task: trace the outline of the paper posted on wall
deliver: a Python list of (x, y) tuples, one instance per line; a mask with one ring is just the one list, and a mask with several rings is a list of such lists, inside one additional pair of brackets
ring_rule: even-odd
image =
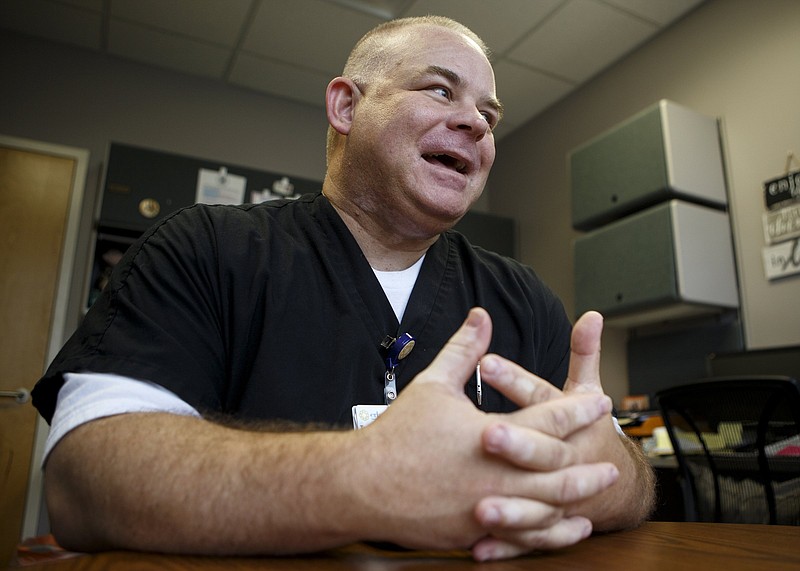
[(196, 203), (213, 204), (243, 204), (245, 195), (246, 177), (230, 174), (224, 167), (219, 170), (199, 169), (196, 196)]

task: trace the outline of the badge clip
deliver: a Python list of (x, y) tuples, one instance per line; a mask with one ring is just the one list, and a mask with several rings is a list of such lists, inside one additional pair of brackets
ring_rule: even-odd
[(388, 334), (380, 344), (386, 353), (385, 357), (386, 371), (384, 378), (384, 390), (385, 404), (388, 405), (396, 399), (398, 393), (397, 392), (395, 370), (401, 360), (408, 356), (413, 349), (415, 344), (414, 338), (408, 333), (404, 333), (395, 338)]

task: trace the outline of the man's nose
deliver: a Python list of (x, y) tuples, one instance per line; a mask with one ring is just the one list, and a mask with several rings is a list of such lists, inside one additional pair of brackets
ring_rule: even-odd
[(468, 131), (474, 135), (476, 141), (483, 139), (490, 130), (490, 126), (488, 122), (478, 109), (473, 106), (464, 106), (451, 118), (451, 126), (456, 129)]

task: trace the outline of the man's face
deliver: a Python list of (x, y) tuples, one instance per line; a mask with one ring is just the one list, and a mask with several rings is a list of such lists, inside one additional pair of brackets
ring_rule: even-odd
[(385, 73), (363, 86), (362, 96), (355, 109), (352, 129), (348, 137), (349, 158), (360, 172), (361, 185), (365, 191), (360, 202), (369, 210), (393, 217), (393, 222), (400, 231), (405, 222), (408, 231), (437, 233), (456, 222), (480, 196), (495, 157), (494, 137), (491, 130), (499, 119), (493, 72), (490, 64), (478, 46), (464, 36), (440, 27), (420, 26), (404, 32), (395, 39), (392, 48), (395, 55)]

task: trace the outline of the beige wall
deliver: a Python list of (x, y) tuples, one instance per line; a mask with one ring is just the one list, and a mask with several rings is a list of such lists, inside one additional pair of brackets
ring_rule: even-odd
[[(571, 240), (577, 235), (570, 227), (571, 200), (566, 173), (566, 152), (661, 98), (666, 98), (722, 120), (735, 244), (741, 290), (745, 343), (751, 349), (800, 344), (800, 275), (769, 283), (764, 276), (761, 253), (764, 243), (761, 216), (764, 211), (762, 182), (782, 174), (788, 149), (800, 155), (800, 75), (796, 72), (800, 51), (800, 2), (793, 0), (712, 0), (584, 87), (499, 143), (496, 167), (489, 184), (489, 203), (493, 212), (516, 217), (519, 222), (521, 254), (561, 296), (571, 314), (574, 304)], [(625, 331), (612, 330), (604, 337), (603, 376), (607, 389), (616, 400), (627, 392)]]

